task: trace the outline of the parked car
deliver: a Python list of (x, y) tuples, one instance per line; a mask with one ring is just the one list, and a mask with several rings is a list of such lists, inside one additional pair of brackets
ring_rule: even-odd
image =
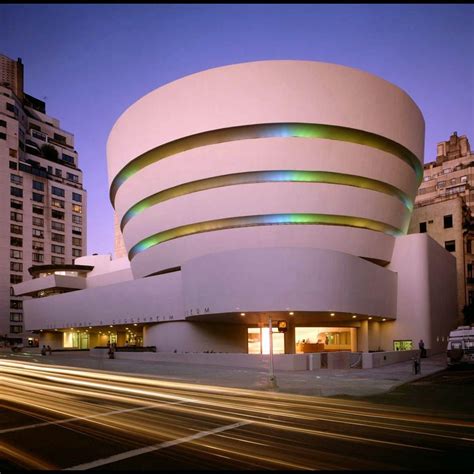
[(474, 364), (474, 327), (468, 326), (460, 326), (455, 330), (451, 331), (448, 339), (447, 352), (447, 360), (448, 366), (452, 366), (467, 363)]

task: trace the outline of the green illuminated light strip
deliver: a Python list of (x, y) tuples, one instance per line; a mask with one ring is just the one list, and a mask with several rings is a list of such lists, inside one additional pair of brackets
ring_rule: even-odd
[(368, 146), (391, 154), (398, 157), (410, 166), (415, 171), (419, 185), (423, 176), (423, 169), (421, 163), (413, 153), (405, 147), (390, 139), (373, 133), (341, 126), (318, 124), (292, 123), (271, 123), (252, 125), (240, 126), (204, 132), (178, 139), (162, 145), (139, 156), (126, 165), (116, 176), (112, 182), (110, 189), (110, 198), (113, 206), (117, 191), (124, 182), (139, 171), (160, 160), (173, 155), (199, 147), (221, 143), (248, 139), (282, 137), (313, 138), (337, 140)]
[(361, 228), (384, 233), (389, 235), (396, 236), (403, 235), (402, 231), (388, 224), (373, 220), (364, 218), (340, 215), (295, 213), (296, 214), (282, 214), (260, 215), (226, 218), (195, 223), (178, 227), (157, 233), (144, 239), (133, 246), (128, 255), (130, 261), (138, 254), (152, 247), (170, 240), (195, 234), (220, 230), (253, 226), (299, 224), (324, 225), (332, 225)]
[(389, 184), (376, 180), (359, 176), (332, 172), (314, 171), (277, 170), (273, 171), (266, 171), (248, 172), (224, 175), (200, 180), (179, 185), (151, 195), (137, 203), (124, 214), (120, 224), (122, 232), (127, 223), (134, 217), (151, 207), (170, 199), (196, 192), (225, 186), (255, 183), (278, 182), (303, 182), (332, 184), (352, 186), (380, 192), (393, 196), (399, 199), (410, 212), (413, 208), (413, 202), (405, 193)]

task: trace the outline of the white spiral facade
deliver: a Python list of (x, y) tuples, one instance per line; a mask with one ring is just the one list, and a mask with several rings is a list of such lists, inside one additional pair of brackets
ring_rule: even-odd
[(222, 67), (191, 75), (156, 89), (132, 105), (119, 119), (111, 131), (107, 149), (112, 201), (121, 222), (125, 242), (135, 277), (141, 277), (179, 266), (194, 258), (213, 253), (238, 249), (283, 247), (324, 248), (386, 263), (390, 261), (395, 236), (406, 233), (412, 205), (421, 176), (424, 140), (424, 120), (418, 108), (406, 93), (384, 80), (359, 70), (332, 64), (303, 61), (262, 61)]

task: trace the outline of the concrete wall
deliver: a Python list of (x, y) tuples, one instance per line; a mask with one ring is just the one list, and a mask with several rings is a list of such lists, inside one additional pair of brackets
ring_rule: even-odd
[(133, 276), (131, 270), (129, 261), (127, 257), (112, 259), (111, 255), (107, 254), (108, 255), (99, 255), (87, 256), (77, 259), (75, 263), (79, 265), (89, 265), (94, 267), (92, 271), (88, 273), (86, 281), (88, 289), (89, 288), (100, 286), (105, 286), (127, 281), (133, 280)]
[[(114, 356), (118, 359), (139, 360), (158, 362), (173, 362), (186, 363), (196, 365), (211, 365), (242, 368), (249, 368), (263, 370), (269, 370), (270, 364), (270, 355), (264, 355), (234, 354), (220, 353), (216, 354), (198, 353), (179, 353), (159, 352), (155, 353), (149, 352), (136, 353), (130, 352), (116, 352)], [(308, 355), (304, 354), (298, 355), (273, 355), (274, 370), (308, 370)], [(89, 356), (100, 358), (108, 357), (106, 349), (92, 349)]]
[(25, 311), (28, 316), (27, 323), (27, 330), (46, 329), (137, 323), (165, 321), (183, 318), (181, 279), (181, 272), (177, 272), (143, 279), (131, 281), (77, 291), (59, 295), (25, 301)]
[(49, 275), (49, 276), (31, 279), (28, 280), (13, 286), (16, 295), (32, 294), (42, 290), (60, 288), (64, 288), (78, 290), (86, 289), (86, 279), (82, 277), (76, 277), (61, 275)]
[(380, 328), (381, 323), (369, 321), (368, 324), (368, 340), (369, 338), (368, 347), (368, 351), (375, 351), (381, 349), (381, 345)]
[(49, 345), (53, 349), (58, 349), (63, 348), (63, 332), (42, 332), (39, 336), (39, 346), (41, 349), (43, 345)]
[[(467, 264), (473, 259), (469, 254), (465, 253), (464, 236), (463, 200), (461, 196), (457, 196), (447, 200), (426, 205), (414, 209), (412, 218), (409, 229), (409, 233), (420, 233), (419, 224), (423, 221), (426, 225), (428, 235), (438, 243), (443, 248), (447, 241), (455, 241), (455, 251), (450, 253), (456, 258), (457, 276), (458, 310), (458, 324), (461, 325), (463, 320), (462, 308), (468, 303), (466, 290)], [(444, 216), (452, 215), (453, 225), (451, 228), (444, 228)], [(445, 176), (443, 179), (449, 183), (449, 178)], [(457, 172), (466, 174), (466, 169)]]
[[(184, 194), (170, 194), (166, 200), (141, 203), (122, 223), (125, 244), (129, 252), (134, 277), (142, 277), (164, 269), (182, 265), (190, 260), (216, 251), (268, 246), (325, 248), (390, 262), (394, 234), (405, 232), (410, 218), (409, 201), (414, 199), (423, 160), (424, 123), (421, 113), (410, 97), (396, 86), (365, 72), (337, 65), (307, 61), (260, 61), (217, 68), (188, 76), (157, 89), (133, 104), (114, 125), (107, 144), (108, 167), (114, 206), (120, 221), (138, 202), (185, 184), (189, 187)], [(331, 173), (337, 177), (334, 182), (313, 181), (293, 177), (304, 172)], [(302, 130), (320, 123), (333, 131), (338, 127), (347, 127), (328, 138)], [(331, 216), (334, 225), (314, 220), (303, 225), (292, 215)], [(259, 178), (245, 183), (233, 181), (235, 175), (259, 171)], [(221, 183), (211, 188), (196, 188), (198, 180), (215, 177)], [(265, 172), (293, 173), (291, 177), (269, 179)], [(386, 143), (388, 139), (413, 153), (397, 152)], [(354, 137), (367, 132), (379, 135), (374, 141)], [(151, 237), (162, 232), (179, 234), (162, 243), (165, 236)], [(381, 187), (371, 188), (364, 179), (379, 180)], [(146, 166), (137, 165), (146, 152)], [(234, 127), (247, 127), (243, 136)], [(360, 180), (349, 185), (348, 175)], [(233, 219), (232, 223), (215, 223), (222, 219)], [(257, 223), (243, 222), (251, 216)], [(277, 213), (287, 216), (272, 220)], [(132, 162), (131, 168), (119, 173)]]
[(388, 322), (380, 324), (381, 345), (384, 350), (393, 350), (393, 340), (412, 340), (414, 348), (418, 348), (418, 341), (423, 338), (426, 348), (430, 349), (435, 353), (446, 350), (446, 344), (440, 340), (441, 336), (446, 337), (451, 329), (456, 326), (457, 316), (456, 269), (454, 257), (426, 234), (412, 234), (396, 239), (392, 262), (387, 268), (398, 273), (398, 300), (397, 323)]
[[(161, 144), (206, 130), (232, 126), (238, 124), (275, 122), (275, 117), (284, 113), (292, 122), (327, 123), (339, 123), (347, 127), (367, 129), (401, 143), (419, 156), (423, 156), (424, 121), (420, 111), (413, 101), (403, 90), (376, 76), (360, 70), (334, 64), (309, 61), (282, 60), (278, 61), (259, 61), (220, 67), (190, 75), (165, 85), (149, 93), (126, 110), (113, 127), (107, 144), (108, 160), (110, 181), (123, 166), (135, 157)], [(152, 114), (152, 106), (155, 104), (161, 105)]]
[(189, 261), (182, 267), (185, 316), (196, 315), (196, 309), (202, 313), (224, 313), (246, 311), (285, 311), (288, 307), (293, 311), (319, 311), (354, 312), (362, 314), (383, 315), (396, 315), (396, 274), (365, 260), (346, 254), (321, 249), (273, 248), (268, 249), (246, 249), (217, 253)]
[[(357, 366), (366, 369), (375, 368), (409, 360), (419, 355), (419, 351), (404, 351), (368, 353), (357, 354), (346, 352), (273, 355), (274, 370), (281, 370), (295, 371), (310, 370), (315, 371), (324, 370), (349, 370), (355, 359), (362, 358), (362, 363)], [(269, 355), (260, 355), (217, 353), (218, 354), (197, 353), (143, 352), (139, 353), (127, 352), (116, 352), (114, 356), (118, 359), (125, 359), (138, 361), (169, 362), (176, 362), (197, 365), (211, 365), (242, 368), (251, 368), (261, 370), (269, 369), (270, 364)], [(107, 349), (91, 349), (90, 357), (107, 357)], [(321, 360), (326, 357), (327, 367), (322, 367)]]
[(384, 352), (364, 353), (362, 355), (362, 368), (367, 369), (380, 367), (391, 364), (406, 361), (419, 356), (419, 350), (413, 350), (409, 351), (388, 351)]
[(219, 352), (226, 352), (247, 353), (247, 327), (243, 325), (235, 325), (212, 323), (195, 323), (181, 321), (183, 322), (162, 323), (144, 327), (144, 346), (153, 345), (157, 347), (157, 351), (164, 352), (171, 352), (176, 351), (181, 353), (210, 351)]

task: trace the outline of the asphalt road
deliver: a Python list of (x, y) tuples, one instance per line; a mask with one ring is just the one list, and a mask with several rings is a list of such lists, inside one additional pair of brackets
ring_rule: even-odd
[(472, 471), (472, 450), (474, 446), (474, 423), (409, 407), (395, 407), (358, 400), (346, 400), (208, 386), (129, 376), (86, 369), (76, 369), (8, 360), (0, 362), (2, 393), (0, 409), (0, 470), (23, 469), (189, 470), (257, 470), (262, 469), (285, 470), (295, 469), (328, 470), (356, 469), (371, 470), (412, 469), (468, 469)]
[(439, 415), (474, 422), (474, 365), (459, 365), (424, 377), (420, 379), (400, 386), (395, 389), (379, 395), (360, 397), (339, 397), (343, 399), (350, 399), (363, 400), (371, 403), (409, 407), (420, 410), (427, 415)]

